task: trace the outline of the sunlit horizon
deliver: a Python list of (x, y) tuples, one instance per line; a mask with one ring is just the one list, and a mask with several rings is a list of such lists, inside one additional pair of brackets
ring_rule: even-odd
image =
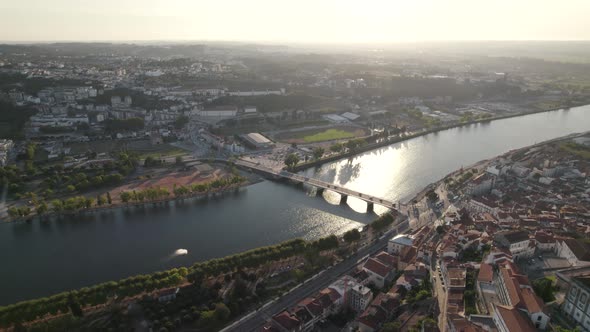
[(36, 0), (4, 1), (0, 6), (0, 42), (66, 42), (70, 41), (147, 42), (162, 41), (191, 42), (200, 41), (289, 43), (368, 44), (451, 41), (590, 41), (590, 21), (586, 19), (590, 11), (590, 1), (574, 0), (563, 3), (540, 0), (522, 0), (518, 2), (503, 0), (493, 2), (461, 0), (438, 1), (430, 0), (406, 1), (399, 0), (339, 1), (315, 1), (307, 0), (279, 3), (270, 0), (228, 1), (221, 3), (209, 0), (199, 1), (177, 0), (173, 1), (151, 0), (142, 1), (136, 0), (121, 1), (107, 0), (97, 3), (60, 0), (48, 2)]

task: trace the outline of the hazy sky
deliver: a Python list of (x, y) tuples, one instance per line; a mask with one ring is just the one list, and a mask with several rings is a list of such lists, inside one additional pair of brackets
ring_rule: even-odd
[(93, 0), (0, 0), (0, 41), (105, 40), (215, 40), (325, 42), (373, 42), (447, 40), (590, 40), (590, 0), (345, 0)]

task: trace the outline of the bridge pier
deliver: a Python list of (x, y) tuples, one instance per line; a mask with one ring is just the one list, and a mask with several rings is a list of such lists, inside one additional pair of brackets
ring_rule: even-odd
[(323, 193), (325, 189), (321, 187), (316, 187), (316, 196), (321, 196)]
[(372, 202), (367, 202), (367, 213), (371, 213), (374, 212), (374, 203)]
[(348, 195), (341, 194), (340, 203), (342, 205), (346, 204), (348, 196)]

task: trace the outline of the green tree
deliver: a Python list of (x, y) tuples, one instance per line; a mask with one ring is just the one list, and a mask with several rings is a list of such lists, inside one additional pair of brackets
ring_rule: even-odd
[(52, 208), (52, 210), (57, 213), (59, 213), (63, 211), (64, 209), (64, 204), (62, 200), (56, 199), (51, 202)]
[(431, 190), (427, 192), (426, 196), (429, 201), (434, 202), (438, 200), (439, 199), (439, 195), (436, 193), (434, 189), (431, 189)]
[(97, 198), (96, 202), (98, 206), (101, 206), (106, 204), (107, 200), (104, 195), (98, 195)]
[(40, 215), (44, 215), (48, 210), (48, 206), (46, 202), (44, 201), (43, 201), (37, 205), (36, 210), (37, 214)]
[(176, 129), (182, 129), (185, 125), (189, 123), (189, 119), (187, 116), (183, 115), (181, 115), (175, 120), (174, 125)]
[(342, 143), (336, 143), (332, 145), (331, 144), (330, 149), (331, 151), (337, 153), (341, 152), (343, 150), (344, 146)]
[(317, 147), (313, 149), (313, 153), (314, 159), (319, 159), (323, 156), (325, 152), (324, 148), (321, 147)]
[(132, 194), (128, 192), (124, 191), (120, 193), (120, 198), (123, 203), (128, 203), (130, 201)]
[(544, 302), (550, 302), (555, 300), (554, 292), (556, 291), (555, 287), (553, 284), (553, 280), (549, 278), (545, 277), (533, 281), (532, 284), (534, 290), (537, 295), (542, 298)]
[(81, 317), (83, 316), (83, 312), (81, 307), (79, 303), (70, 292), (70, 294), (68, 297), (68, 306), (71, 312), (74, 317)]
[(287, 165), (287, 167), (291, 169), (296, 166), (300, 159), (298, 155), (293, 153), (291, 153), (287, 155), (284, 161), (285, 165)]
[(159, 161), (155, 161), (157, 160), (155, 158), (151, 156), (147, 156), (144, 161), (144, 166), (147, 167), (151, 167), (157, 165), (155, 164), (159, 164)]
[(10, 207), (7, 211), (10, 217), (15, 218), (19, 216), (19, 209), (15, 207)]
[(107, 201), (109, 205), (112, 204), (112, 199), (110, 193), (111, 192), (107, 192), (106, 194), (107, 198)]
[(36, 150), (37, 145), (34, 143), (28, 143), (26, 147), (26, 158), (29, 160), (33, 160), (35, 156)]
[(353, 229), (344, 233), (343, 237), (346, 242), (352, 242), (360, 240), (361, 236), (360, 231), (359, 233), (358, 229)]
[(226, 322), (229, 318), (231, 313), (228, 307), (223, 303), (217, 303), (215, 306), (214, 315), (215, 319), (221, 322)]
[(568, 329), (561, 326), (556, 326), (555, 329), (556, 332), (579, 332), (581, 331), (579, 326), (577, 326), (573, 329)]
[(183, 161), (183, 160), (182, 156), (177, 156), (175, 159), (176, 166), (177, 165), (181, 165)]
[(382, 215), (370, 224), (370, 227), (377, 231), (379, 231), (383, 229), (392, 224), (394, 220), (393, 216), (389, 213), (387, 213)]
[(85, 198), (84, 201), (84, 207), (87, 209), (91, 208), (93, 204), (94, 200), (91, 198)]

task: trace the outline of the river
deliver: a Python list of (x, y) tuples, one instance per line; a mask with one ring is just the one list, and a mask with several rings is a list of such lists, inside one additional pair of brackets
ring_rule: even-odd
[[(117, 209), (92, 215), (66, 218), (58, 221), (0, 224), (0, 261), (2, 265), (0, 276), (0, 305), (7, 304), (142, 273), (147, 273), (221, 256), (298, 237), (312, 239), (344, 231), (367, 224), (375, 218), (375, 214), (365, 214), (366, 203), (350, 197), (346, 206), (338, 206), (339, 196), (326, 190), (323, 197), (315, 197), (310, 190), (268, 181), (264, 181), (223, 197), (172, 203), (167, 208), (146, 206), (145, 208)], [(462, 127), (431, 134), (363, 153), (353, 158), (327, 164), (317, 169), (309, 169), (304, 173), (362, 192), (396, 201), (407, 201), (424, 187), (458, 168), (501, 154), (510, 150), (573, 133), (590, 130), (590, 105), (575, 108), (506, 119)], [(187, 256), (174, 256), (173, 252), (180, 248), (189, 250)], [(375, 206), (376, 213), (384, 212), (383, 208)]]

